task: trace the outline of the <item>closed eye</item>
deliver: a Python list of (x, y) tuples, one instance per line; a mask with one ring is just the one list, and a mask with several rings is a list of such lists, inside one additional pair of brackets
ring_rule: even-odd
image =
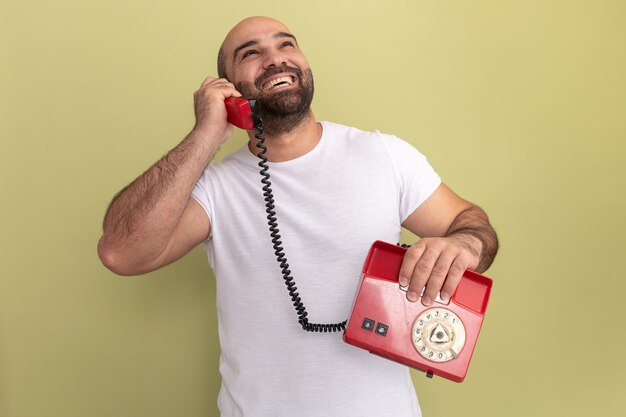
[(259, 52), (256, 50), (252, 49), (244, 52), (241, 59), (245, 59), (250, 56), (254, 54), (256, 54)]

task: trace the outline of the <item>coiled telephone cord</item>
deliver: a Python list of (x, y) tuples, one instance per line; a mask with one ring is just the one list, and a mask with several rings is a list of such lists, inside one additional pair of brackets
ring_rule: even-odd
[(280, 265), (281, 271), (290, 296), (298, 316), (298, 320), (304, 331), (315, 332), (335, 332), (344, 331), (346, 327), (347, 319), (340, 323), (328, 324), (310, 323), (307, 317), (307, 311), (300, 297), (289, 267), (283, 248), (276, 217), (275, 204), (270, 179), (268, 160), (265, 155), (267, 148), (264, 144), (263, 129), (260, 117), (254, 112), (252, 117), (256, 131), (255, 136), (258, 140), (256, 147), (262, 150), (257, 155), (261, 161), (257, 164), (261, 169), (260, 171), (263, 194), (266, 205), (266, 211), (271, 239), (277, 260)]

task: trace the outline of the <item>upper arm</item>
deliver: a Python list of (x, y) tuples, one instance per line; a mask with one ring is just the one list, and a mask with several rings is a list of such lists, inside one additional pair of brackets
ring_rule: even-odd
[(422, 203), (417, 209), (410, 214), (401, 225), (413, 233), (421, 237), (444, 236), (452, 223), (459, 214), (474, 205), (463, 199), (442, 183), (438, 187), (429, 198)]
[(156, 265), (155, 269), (166, 265), (179, 259), (189, 252), (199, 244), (209, 238), (211, 225), (209, 218), (203, 207), (193, 198), (190, 197), (179, 222), (166, 247), (159, 257), (155, 261)]

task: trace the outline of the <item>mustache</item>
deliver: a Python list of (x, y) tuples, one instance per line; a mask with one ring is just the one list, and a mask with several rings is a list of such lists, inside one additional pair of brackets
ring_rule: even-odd
[(298, 79), (302, 79), (302, 72), (300, 69), (284, 65), (280, 67), (271, 67), (266, 70), (260, 75), (255, 79), (254, 84), (256, 88), (261, 89), (263, 84), (266, 79), (276, 74), (283, 73), (290, 73), (295, 75)]

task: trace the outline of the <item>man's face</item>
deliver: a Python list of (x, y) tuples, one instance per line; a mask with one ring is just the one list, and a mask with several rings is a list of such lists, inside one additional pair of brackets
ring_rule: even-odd
[(258, 100), (264, 118), (284, 118), (290, 116), (302, 116), (308, 113), (313, 95), (313, 77), (307, 60), (299, 48), (296, 40), (284, 25), (274, 20), (265, 18), (251, 18), (243, 21), (231, 31), (224, 42), (225, 68), (229, 79), (244, 97)]

